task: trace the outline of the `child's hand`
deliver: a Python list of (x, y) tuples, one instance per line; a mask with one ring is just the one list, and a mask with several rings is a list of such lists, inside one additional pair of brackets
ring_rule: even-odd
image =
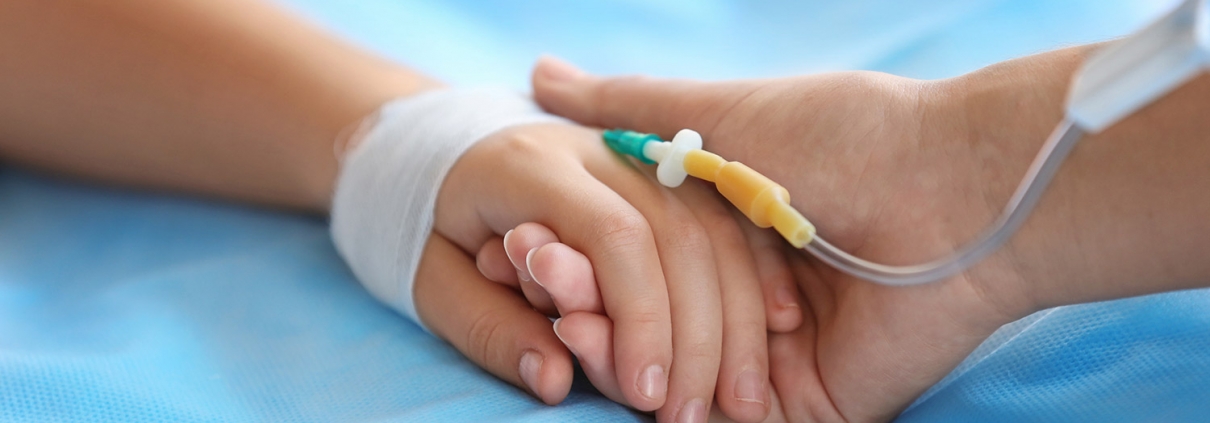
[[(434, 233), (423, 259), (414, 288), (418, 314), (429, 328), (489, 371), (532, 392), (547, 403), (557, 403), (567, 394), (572, 378), (571, 359), (542, 313), (532, 310), (522, 296), (469, 270), (468, 256), (451, 253), (456, 245), (465, 254), (504, 254), (500, 236), (523, 222), (539, 222), (555, 231), (559, 241), (585, 254), (601, 287), (601, 307), (613, 316), (616, 394), (638, 410), (656, 410), (660, 420), (671, 420), (689, 404), (709, 410), (724, 344), (749, 351), (737, 365), (756, 371), (760, 384), (756, 397), (763, 398), (767, 371), (761, 296), (749, 255), (717, 256), (718, 251), (743, 250), (746, 245), (742, 233), (723, 206), (715, 201), (714, 207), (690, 206), (677, 195), (654, 184), (605, 147), (598, 132), (567, 125), (547, 124), (517, 127), (497, 132), (468, 151), (449, 173), (438, 199)], [(754, 308), (724, 313), (720, 283), (728, 289), (727, 297), (748, 298)], [(748, 336), (741, 344), (730, 338)]]
[[(566, 244), (562, 244), (550, 229), (535, 223), (526, 223), (509, 232), (504, 238), (501, 253), (494, 248), (485, 248), (478, 257), (478, 268), (490, 279), (521, 289), (536, 308), (549, 314), (563, 316), (555, 322), (555, 333), (577, 357), (587, 376), (605, 396), (626, 404), (620, 391), (614, 366), (613, 323), (606, 314), (589, 259)], [(760, 298), (747, 289), (757, 279), (761, 281), (769, 326), (778, 331), (796, 330), (802, 316), (797, 304), (797, 293), (782, 254), (780, 238), (768, 231), (761, 231), (750, 224), (745, 224), (752, 248), (747, 245), (715, 245), (716, 257), (736, 257), (740, 267), (729, 266), (730, 262), (719, 262), (720, 286), (723, 299), (724, 341), (722, 363), (715, 392), (720, 409), (733, 420), (748, 422), (762, 421), (768, 413), (769, 405), (765, 349), (754, 344), (765, 342), (765, 328), (752, 325), (750, 311), (763, 309)], [(717, 204), (705, 191), (696, 186), (693, 192), (684, 195), (689, 205), (699, 200)], [(756, 263), (759, 276), (748, 274), (727, 278), (727, 273), (748, 272), (754, 254), (762, 259)]]

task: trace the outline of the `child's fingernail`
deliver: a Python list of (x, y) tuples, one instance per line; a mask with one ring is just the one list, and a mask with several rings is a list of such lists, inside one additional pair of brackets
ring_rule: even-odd
[(735, 395), (737, 400), (745, 402), (764, 404), (765, 390), (765, 383), (756, 370), (746, 370), (737, 377), (735, 388)]
[(528, 350), (523, 355), (520, 361), (519, 370), (520, 377), (533, 393), (537, 394), (539, 393), (537, 385), (539, 378), (539, 373), (544, 360), (541, 354), (536, 351)]
[(555, 82), (569, 81), (581, 78), (585, 75), (583, 71), (569, 63), (551, 56), (542, 56), (538, 62), (538, 68), (541, 75)]
[(705, 408), (705, 404), (703, 400), (699, 398), (695, 398), (685, 404), (679, 412), (676, 421), (679, 423), (698, 423), (705, 422), (707, 417)]
[(526, 280), (532, 279), (536, 284), (545, 288), (545, 286), (534, 276), (531, 263), (534, 255), (538, 248), (534, 248), (527, 253), (525, 262), (526, 266), (525, 272), (527, 277)]
[(487, 273), (484, 270), (482, 266), (482, 262), (479, 257), (476, 257), (475, 263), (477, 269), (482, 276), (487, 277), (488, 277)]
[(785, 308), (796, 308), (798, 307), (796, 295), (791, 287), (787, 286), (782, 286), (775, 291), (775, 300), (780, 307)]
[(651, 365), (642, 372), (638, 378), (637, 385), (640, 394), (650, 399), (657, 400), (663, 399), (665, 395), (667, 387), (667, 379), (666, 374), (662, 366), (656, 365)]

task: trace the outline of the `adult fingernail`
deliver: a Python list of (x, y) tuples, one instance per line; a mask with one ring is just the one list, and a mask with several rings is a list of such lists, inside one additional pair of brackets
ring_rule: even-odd
[(582, 70), (569, 63), (551, 56), (544, 56), (539, 59), (538, 68), (541, 75), (553, 81), (559, 82), (570, 81), (582, 78), (585, 74)]
[(782, 286), (775, 291), (775, 300), (779, 306), (783, 308), (798, 307), (796, 294), (790, 286)]
[(553, 330), (558, 338), (573, 354), (577, 354), (575, 350), (566, 340), (560, 333), (559, 328), (562, 319), (561, 317), (553, 321)]
[(514, 231), (510, 229), (503, 237), (503, 244), (505, 248), (506, 255), (509, 259), (512, 264), (514, 261), (509, 250), (509, 242), (508, 240)]
[(765, 382), (755, 370), (746, 370), (737, 377), (735, 388), (735, 395), (737, 400), (745, 402), (764, 404), (765, 392)]
[(542, 364), (544, 360), (541, 354), (533, 350), (529, 350), (524, 353), (520, 361), (519, 370), (520, 377), (530, 390), (536, 394), (539, 392), (537, 385)]
[(525, 263), (525, 272), (527, 277), (526, 280), (532, 279), (535, 283), (544, 288), (546, 287), (534, 276), (532, 269), (532, 259), (534, 255), (538, 248), (534, 248), (529, 251), (526, 256)]
[(503, 236), (503, 242), (505, 249), (506, 255), (509, 259), (510, 263), (513, 264), (516, 270), (519, 281), (527, 282), (531, 280), (529, 271), (525, 265), (526, 269), (521, 268), (516, 265), (516, 261), (512, 256), (510, 250), (510, 245), (508, 239), (515, 230), (510, 230)]
[(637, 382), (639, 393), (645, 397), (655, 400), (662, 399), (666, 393), (667, 385), (667, 379), (666, 374), (662, 366), (656, 365), (651, 365), (641, 373)]
[(695, 398), (685, 404), (679, 412), (676, 421), (679, 423), (700, 423), (706, 421), (706, 415), (705, 404), (703, 400), (698, 398)]

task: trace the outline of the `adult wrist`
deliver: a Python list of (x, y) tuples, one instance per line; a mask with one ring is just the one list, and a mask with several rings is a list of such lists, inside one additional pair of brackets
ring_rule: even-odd
[[(981, 195), (986, 205), (986, 225), (999, 216), (1046, 139), (1063, 118), (1066, 93), (1072, 77), (1087, 54), (1094, 50), (1096, 46), (1082, 46), (1004, 62), (946, 82), (963, 136), (970, 149), (972, 159), (979, 164), (972, 180), (982, 186)], [(967, 272), (981, 291), (998, 299), (1004, 309), (1022, 316), (1036, 310), (1072, 302), (1071, 288), (1084, 282), (1074, 272), (1081, 252), (1072, 248), (1079, 240), (1078, 228), (1068, 224), (1075, 206), (1063, 192), (1069, 184), (1061, 182), (1074, 176), (1061, 170), (1056, 179), (1025, 224), (1001, 250)]]

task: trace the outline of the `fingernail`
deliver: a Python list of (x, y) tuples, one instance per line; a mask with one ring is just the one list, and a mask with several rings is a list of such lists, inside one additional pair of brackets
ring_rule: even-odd
[(551, 56), (544, 56), (539, 59), (538, 70), (545, 77), (553, 81), (569, 81), (578, 79), (584, 76), (584, 72), (570, 63), (564, 61)]
[(553, 321), (553, 330), (558, 338), (569, 350), (573, 354), (578, 355), (575, 350), (565, 339), (559, 332), (559, 327), (562, 318), (559, 318)]
[[(503, 236), (503, 241), (505, 248), (506, 255), (509, 259), (510, 263), (516, 268), (515, 259), (511, 256), (508, 239), (515, 230), (510, 230)], [(527, 282), (531, 280), (528, 269), (517, 268), (516, 270), (519, 281)], [(528, 256), (527, 258), (527, 263), (528, 263)]]
[(482, 268), (481, 262), (477, 257), (475, 261), (477, 271), (478, 269), (479, 273), (485, 277), (488, 277)]
[(655, 400), (659, 400), (663, 398), (666, 392), (667, 386), (667, 379), (663, 367), (656, 365), (651, 365), (642, 372), (639, 377), (638, 382), (639, 393), (645, 397)]
[(509, 244), (508, 240), (511, 234), (515, 231), (511, 229), (507, 231), (503, 238), (503, 243), (505, 247), (506, 256), (510, 259), (510, 263), (513, 262), (513, 258), (512, 258), (508, 248)]
[(546, 287), (533, 275), (531, 262), (534, 255), (538, 248), (534, 248), (527, 253), (525, 262), (526, 266), (525, 272), (527, 277), (526, 281), (527, 280), (532, 279), (535, 283), (544, 288)]
[(755, 370), (746, 370), (737, 377), (735, 388), (735, 395), (737, 400), (745, 402), (764, 404), (765, 392), (765, 382)]
[(775, 291), (775, 300), (780, 307), (787, 308), (791, 307), (796, 308), (798, 307), (796, 295), (791, 287), (787, 286), (782, 286)]
[(520, 377), (533, 393), (538, 394), (537, 384), (539, 379), (539, 373), (544, 360), (541, 354), (533, 350), (529, 350), (524, 353), (520, 361), (519, 370)]
[(679, 412), (676, 421), (679, 423), (700, 423), (706, 421), (706, 415), (705, 404), (703, 400), (698, 398), (695, 398), (685, 404)]

